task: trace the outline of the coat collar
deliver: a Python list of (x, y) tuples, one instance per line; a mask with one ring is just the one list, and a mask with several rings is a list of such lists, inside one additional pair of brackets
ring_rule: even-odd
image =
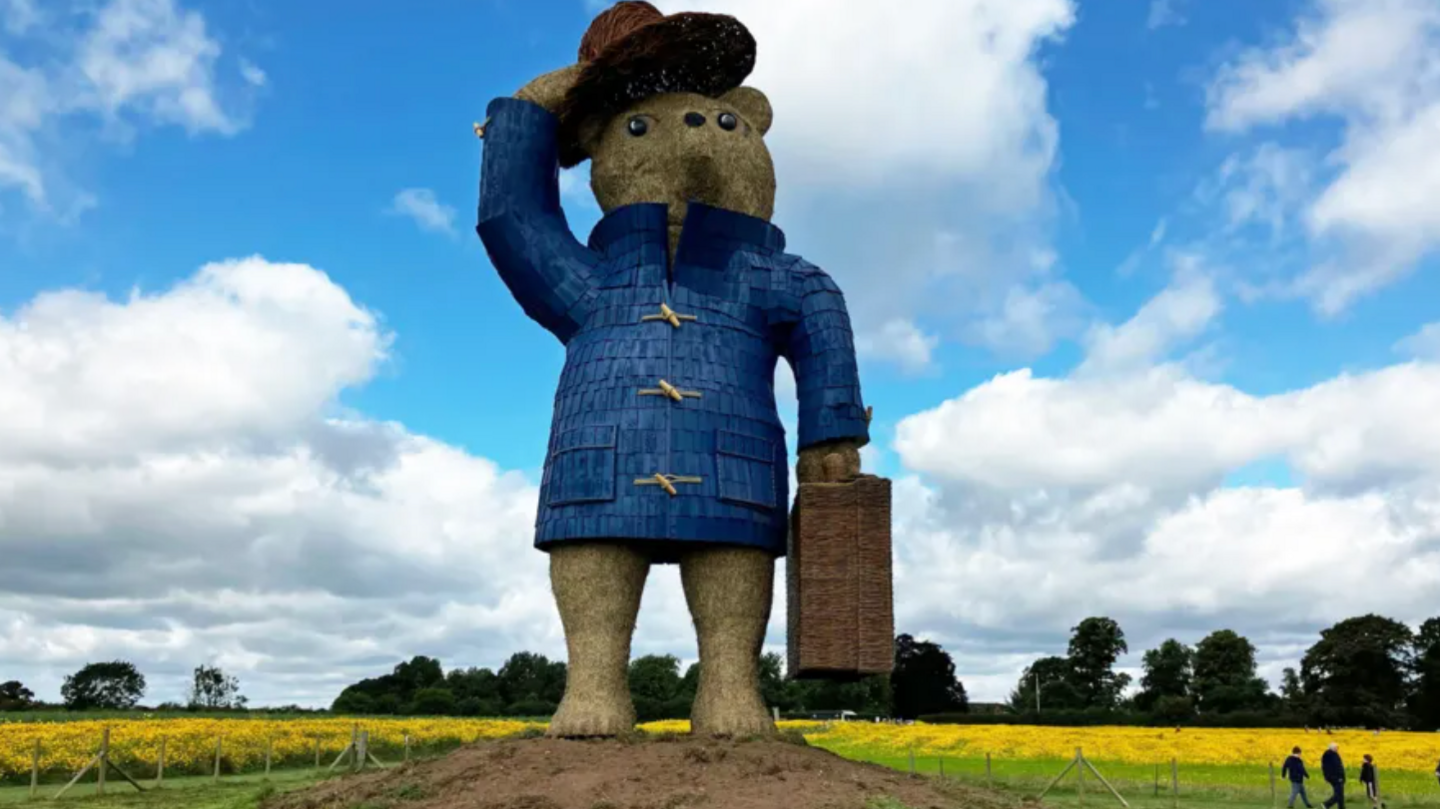
[[(676, 263), (724, 267), (733, 252), (746, 248), (760, 252), (784, 252), (785, 236), (778, 227), (760, 218), (691, 201), (688, 206), (677, 251)], [(657, 203), (636, 203), (614, 209), (603, 217), (591, 232), (588, 243), (591, 249), (607, 254), (618, 242), (635, 236), (643, 243), (664, 245), (668, 237), (667, 205)]]

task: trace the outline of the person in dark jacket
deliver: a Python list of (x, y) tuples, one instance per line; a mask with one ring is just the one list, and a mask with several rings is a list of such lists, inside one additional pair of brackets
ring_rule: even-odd
[(1344, 766), (1338, 750), (1338, 744), (1331, 743), (1321, 758), (1322, 776), (1332, 788), (1333, 792), (1332, 796), (1323, 802), (1325, 809), (1336, 807), (1340, 809), (1345, 809), (1344, 783), (1345, 779)]
[(1378, 806), (1383, 809), (1384, 805), (1378, 798), (1378, 782), (1373, 759), (1370, 754), (1364, 754), (1360, 775), (1360, 781), (1365, 787), (1367, 797), (1373, 806)]
[(1282, 766), (1281, 776), (1289, 779), (1291, 786), (1290, 796), (1287, 805), (1287, 809), (1293, 809), (1297, 795), (1307, 809), (1313, 809), (1313, 805), (1309, 801), (1304, 782), (1308, 777), (1308, 772), (1301, 757), (1301, 748), (1297, 746), (1292, 749), (1292, 754), (1287, 758)]

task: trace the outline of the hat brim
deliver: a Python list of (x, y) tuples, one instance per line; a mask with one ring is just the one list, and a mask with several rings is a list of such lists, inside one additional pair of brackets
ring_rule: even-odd
[(579, 129), (585, 120), (598, 116), (607, 118), (646, 98), (665, 93), (694, 93), (715, 98), (741, 85), (755, 67), (756, 42), (746, 27), (731, 15), (691, 12), (672, 15), (640, 28), (606, 48), (596, 59), (586, 64), (557, 110), (560, 166), (570, 168), (589, 157), (579, 142)]

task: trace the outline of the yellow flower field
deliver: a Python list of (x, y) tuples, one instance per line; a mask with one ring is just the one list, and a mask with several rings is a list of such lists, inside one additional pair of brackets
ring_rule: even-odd
[[(1345, 732), (1333, 734), (1276, 729), (1263, 730), (1103, 728), (847, 723), (781, 722), (782, 728), (799, 730), (816, 743), (842, 754), (850, 752), (860, 757), (906, 756), (982, 758), (987, 752), (1000, 759), (1051, 760), (1069, 758), (1079, 746), (1091, 761), (1154, 765), (1174, 758), (1187, 765), (1264, 765), (1282, 760), (1292, 746), (1302, 745), (1313, 768), (1325, 744), (1336, 740), (1351, 761), (1371, 752), (1387, 771), (1432, 773), (1440, 756), (1440, 734)], [(159, 718), (46, 723), (0, 722), (0, 776), (12, 779), (29, 771), (35, 740), (41, 741), (43, 770), (75, 771), (84, 766), (98, 748), (103, 727), (110, 727), (112, 756), (121, 766), (132, 765), (137, 776), (148, 777), (154, 770), (162, 738), (166, 740), (166, 772), (208, 772), (213, 766), (217, 738), (221, 739), (225, 772), (262, 766), (268, 739), (275, 764), (313, 764), (318, 739), (326, 767), (349, 741), (356, 719)], [(370, 734), (371, 750), (397, 752), (408, 734), (414, 749), (446, 748), (484, 738), (497, 738), (544, 726), (520, 721), (446, 718), (366, 718), (358, 726)], [(675, 720), (642, 726), (648, 732), (687, 732), (689, 723)]]
[(1340, 731), (1328, 736), (1324, 732), (1284, 729), (1169, 729), (1122, 727), (1055, 727), (983, 725), (923, 725), (900, 726), (851, 722), (837, 724), (812, 737), (834, 751), (863, 750), (873, 755), (906, 755), (912, 748), (917, 756), (982, 757), (986, 754), (1005, 759), (1066, 759), (1073, 756), (1078, 746), (1091, 761), (1154, 765), (1175, 760), (1184, 765), (1279, 765), (1294, 746), (1301, 746), (1312, 769), (1318, 768), (1319, 755), (1330, 742), (1338, 743), (1348, 762), (1357, 767), (1360, 756), (1369, 752), (1386, 771), (1433, 773), (1440, 758), (1440, 734), (1387, 731), (1377, 736), (1368, 731)]

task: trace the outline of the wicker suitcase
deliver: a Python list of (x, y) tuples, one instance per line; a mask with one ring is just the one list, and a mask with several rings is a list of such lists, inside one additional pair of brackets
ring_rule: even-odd
[(793, 513), (787, 561), (788, 677), (848, 680), (892, 671), (894, 643), (891, 538), (891, 481), (867, 474), (852, 482), (835, 484), (809, 483), (799, 485)]

